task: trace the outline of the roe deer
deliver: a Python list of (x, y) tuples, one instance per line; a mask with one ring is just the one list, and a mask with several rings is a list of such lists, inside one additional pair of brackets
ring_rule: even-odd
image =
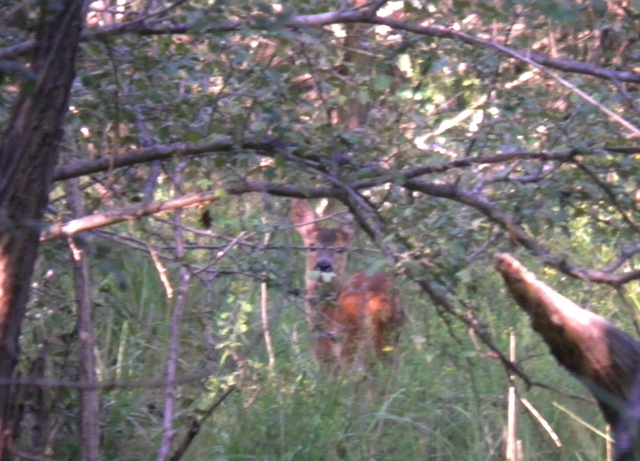
[(354, 238), (354, 231), (348, 227), (331, 228), (318, 225), (316, 215), (305, 200), (294, 200), (291, 209), (291, 218), (307, 249), (306, 262), (306, 315), (312, 332), (313, 354), (319, 365), (338, 365), (345, 369), (349, 366), (366, 366), (374, 351), (382, 358), (392, 351), (398, 338), (398, 330), (406, 319), (400, 304), (400, 299), (394, 289), (392, 276), (384, 273), (368, 274), (362, 271), (354, 273), (347, 281), (345, 274), (348, 248)]

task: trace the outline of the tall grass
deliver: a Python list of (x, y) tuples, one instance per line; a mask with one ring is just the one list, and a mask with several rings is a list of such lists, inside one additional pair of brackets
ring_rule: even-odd
[[(402, 336), (395, 365), (381, 365), (370, 375), (328, 377), (317, 371), (310, 356), (310, 341), (300, 297), (283, 294), (283, 288), (275, 285), (270, 307), (276, 364), (269, 370), (262, 338), (259, 305), (259, 283), (231, 277), (210, 282), (194, 281), (181, 327), (180, 377), (199, 377), (178, 387), (175, 441), (181, 440), (193, 418), (199, 418), (227, 386), (237, 385), (239, 390), (228, 397), (209, 418), (183, 459), (194, 461), (273, 460), (396, 460), (473, 461), (502, 459), (508, 383), (506, 370), (482, 348), (478, 349), (465, 327), (457, 321), (444, 322), (427, 299), (411, 291), (411, 285), (402, 285), (411, 319)], [(144, 385), (109, 389), (102, 394), (103, 458), (110, 460), (152, 460), (156, 456), (160, 434), (164, 393), (154, 382), (163, 379), (171, 307), (152, 261), (142, 255), (111, 255), (117, 268), (106, 272), (96, 289), (96, 323), (100, 379)], [(502, 291), (497, 279), (474, 274), (475, 285), (463, 291), (465, 306), (479, 315), (499, 348), (506, 352), (509, 332), (514, 330), (518, 339), (520, 364), (528, 376), (559, 391), (554, 393), (536, 386), (528, 391), (521, 380), (516, 380), (520, 391), (551, 424), (564, 444), (556, 449), (538, 423), (521, 409), (519, 433), (525, 460), (603, 460), (605, 441), (586, 424), (605, 429), (596, 407), (566, 395), (588, 395), (549, 355), (546, 347), (532, 331), (526, 318)], [(74, 459), (77, 454), (71, 433), (77, 430), (74, 425), (78, 402), (74, 391), (61, 390), (50, 393), (55, 413), (51, 455), (56, 459)], [(34, 355), (48, 328), (60, 328), (66, 314), (47, 311), (42, 299), (34, 298), (31, 314), (44, 316), (25, 330), (29, 352)], [(60, 348), (53, 370), (73, 369), (73, 355)]]

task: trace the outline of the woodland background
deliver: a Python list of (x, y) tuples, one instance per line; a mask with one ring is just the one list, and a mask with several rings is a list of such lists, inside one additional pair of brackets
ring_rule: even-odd
[[(562, 1), (328, 1), (104, 0), (91, 3), (85, 13), (79, 0), (0, 2), (0, 263), (0, 389), (4, 459), (168, 460), (502, 460), (507, 390), (513, 374), (520, 393), (547, 419), (563, 443), (558, 449), (538, 422), (522, 409), (519, 432), (524, 460), (602, 460), (605, 452), (604, 422), (584, 389), (555, 363), (505, 290), (491, 263), (494, 252), (510, 251), (561, 293), (639, 336), (640, 294), (638, 286), (640, 135), (640, 2), (624, 0)], [(293, 198), (329, 199), (324, 213), (340, 222), (355, 222), (361, 231), (350, 257), (351, 268), (385, 269), (396, 274), (409, 314), (393, 368), (382, 366), (365, 379), (326, 377), (315, 370), (304, 312), (303, 249), (288, 219), (289, 201)], [(509, 333), (517, 337), (518, 360), (509, 367)], [(68, 13), (86, 28), (76, 35), (61, 18)]]

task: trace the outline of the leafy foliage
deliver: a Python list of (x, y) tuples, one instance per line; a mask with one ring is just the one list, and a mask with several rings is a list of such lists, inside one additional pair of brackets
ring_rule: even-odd
[[(519, 336), (521, 377), (563, 392), (552, 393), (534, 385), (528, 397), (559, 432), (566, 445), (553, 455), (533, 422), (521, 424), (525, 454), (542, 459), (601, 459), (604, 443), (551, 401), (598, 425), (597, 411), (565, 395), (583, 393), (551, 361), (501, 289), (497, 275), (489, 268), (494, 251), (512, 251), (565, 294), (632, 331), (637, 323), (638, 150), (632, 140), (639, 135), (637, 11), (624, 2), (419, 1), (355, 3), (345, 10), (327, 2), (190, 1), (167, 4), (111, 1), (92, 3), (82, 45), (61, 154), (44, 228), (59, 223), (81, 224), (70, 205), (66, 180), (78, 178), (85, 217), (123, 215), (111, 226), (83, 227), (75, 239), (85, 250), (91, 265), (98, 379), (102, 384), (102, 449), (105, 459), (152, 459), (162, 440), (165, 395), (162, 386), (173, 327), (179, 329), (174, 449), (191, 422), (199, 420), (230, 385), (240, 389), (217, 407), (184, 459), (444, 459), (500, 459), (507, 374), (496, 356), (506, 350), (509, 330)], [(309, 352), (310, 333), (303, 312), (302, 250), (286, 217), (290, 197), (331, 198), (326, 213), (343, 222), (353, 219), (363, 231), (349, 262), (353, 268), (385, 268), (395, 273), (412, 320), (404, 333), (394, 372), (382, 368), (376, 377), (330, 379), (317, 373)], [(76, 305), (67, 245), (53, 230), (37, 264), (30, 304), (23, 326), (21, 376), (73, 382), (77, 379)], [(78, 395), (73, 386), (42, 387), (46, 400), (25, 411), (25, 428), (17, 444), (58, 460), (76, 458)], [(0, 39), (0, 122), (7, 123), (20, 86), (27, 85), (26, 49), (37, 16), (34, 1), (0, 7), (4, 33)], [(178, 322), (173, 318), (182, 267), (191, 275), (185, 310)], [(179, 212), (171, 200), (214, 192)], [(40, 424), (46, 434), (31, 445), (27, 439)], [(143, 208), (162, 203), (168, 208), (147, 213)], [(33, 373), (39, 360), (46, 364), (39, 376)]]

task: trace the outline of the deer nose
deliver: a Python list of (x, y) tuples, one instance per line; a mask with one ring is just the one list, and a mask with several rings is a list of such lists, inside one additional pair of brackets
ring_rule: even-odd
[(332, 264), (328, 261), (318, 261), (316, 264), (316, 269), (321, 272), (333, 272)]

